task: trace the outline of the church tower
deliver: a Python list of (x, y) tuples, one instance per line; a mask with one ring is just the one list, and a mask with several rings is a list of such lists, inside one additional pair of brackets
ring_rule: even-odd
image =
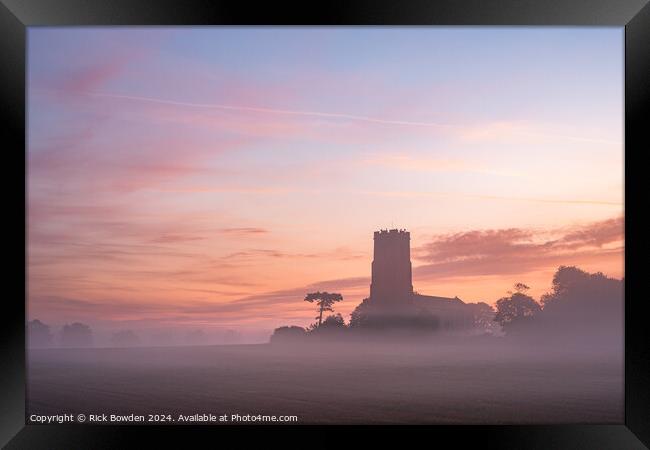
[(410, 233), (405, 230), (392, 229), (390, 230), (382, 230), (374, 232), (374, 258), (372, 264), (372, 279), (370, 289), (370, 298), (374, 301), (392, 304), (407, 302), (413, 297), (412, 276), (412, 271), (410, 257)]

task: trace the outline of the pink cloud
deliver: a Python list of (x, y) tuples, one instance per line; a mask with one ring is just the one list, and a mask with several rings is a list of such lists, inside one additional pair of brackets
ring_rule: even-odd
[(167, 234), (165, 234), (151, 239), (151, 243), (156, 243), (167, 244), (172, 243), (194, 241), (207, 239), (205, 237), (192, 235)]
[(591, 247), (601, 247), (610, 243), (615, 243), (623, 241), (624, 220), (622, 218), (615, 218), (595, 223), (590, 226), (578, 228), (570, 231), (561, 238), (557, 245), (569, 248), (573, 248), (586, 246)]
[(265, 234), (269, 232), (267, 229), (254, 227), (240, 227), (238, 228), (223, 228), (219, 230), (222, 233), (228, 234), (245, 235), (250, 235)]
[(133, 59), (132, 55), (122, 53), (118, 56), (103, 60), (71, 73), (66, 74), (66, 79), (61, 83), (61, 87), (66, 95), (81, 94), (102, 88), (107, 82), (115, 78), (126, 66)]
[[(139, 270), (129, 276), (141, 275), (156, 278), (177, 279), (183, 282), (181, 289), (196, 296), (167, 302), (138, 298), (138, 290), (122, 290), (127, 294), (113, 300), (103, 297), (91, 300), (66, 297), (51, 297), (36, 293), (30, 306), (45, 317), (49, 315), (94, 319), (100, 317), (107, 321), (136, 320), (153, 321), (158, 324), (225, 323), (243, 326), (274, 326), (290, 321), (303, 324), (311, 320), (313, 309), (302, 301), (305, 293), (317, 290), (326, 290), (344, 293), (345, 300), (336, 310), (348, 314), (361, 298), (367, 295), (370, 278), (364, 276), (325, 280), (290, 288), (244, 295), (252, 286), (244, 280), (240, 281), (228, 276), (205, 278), (211, 273), (224, 273), (220, 262), (207, 259), (194, 269)], [(520, 275), (533, 272), (546, 272), (562, 264), (592, 264), (601, 265), (609, 261), (622, 261), (622, 247), (617, 245), (623, 240), (623, 218), (616, 218), (584, 225), (550, 230), (520, 229), (478, 230), (434, 236), (431, 242), (413, 249), (413, 260), (426, 262), (414, 268), (414, 281), (454, 279), (458, 282), (479, 284), (484, 283), (485, 277), (506, 275), (514, 280)], [(93, 246), (88, 257), (95, 259), (106, 257), (102, 253), (108, 250), (108, 255), (121, 256), (144, 253), (154, 255), (169, 251), (163, 247), (157, 249), (146, 246), (101, 247)], [(230, 255), (228, 259), (257, 256), (263, 258), (324, 258), (325, 254), (346, 253), (340, 249), (322, 254), (298, 254), (276, 250), (252, 249), (241, 255)], [(187, 285), (190, 280), (210, 283), (204, 287)], [(112, 290), (96, 281), (99, 292), (108, 293)], [(234, 289), (212, 288), (217, 284), (226, 286), (230, 282)], [(158, 293), (164, 293), (166, 288), (158, 288)], [(121, 278), (128, 272), (119, 272)], [(197, 257), (189, 253), (188, 258)], [(363, 255), (369, 261), (370, 255)]]
[(70, 145), (53, 143), (46, 149), (36, 150), (29, 153), (28, 176), (33, 185), (41, 189), (71, 190), (83, 197), (98, 192), (125, 192), (158, 186), (163, 183), (198, 174), (219, 174), (219, 168), (207, 168), (206, 160), (219, 154), (239, 148), (246, 143), (240, 140), (223, 138), (209, 145), (189, 136), (179, 136), (175, 138), (158, 138), (136, 139), (132, 142), (120, 142), (115, 139), (111, 144), (91, 138)]
[[(618, 259), (622, 263), (623, 218), (616, 218), (567, 229), (555, 230), (537, 230), (516, 228), (493, 230), (478, 230), (435, 236), (431, 242), (413, 249), (413, 259), (427, 263), (414, 268), (414, 276), (425, 278), (439, 278), (496, 275), (523, 273), (544, 269), (562, 264), (577, 264), (610, 261)], [(613, 247), (606, 247), (610, 243)]]
[(253, 259), (279, 258), (296, 259), (301, 259), (305, 258), (310, 259), (335, 260), (349, 260), (369, 257), (365, 254), (344, 248), (339, 248), (325, 252), (302, 253), (290, 252), (274, 249), (254, 249), (247, 249), (226, 255), (224, 258), (230, 260), (244, 259), (248, 260)]

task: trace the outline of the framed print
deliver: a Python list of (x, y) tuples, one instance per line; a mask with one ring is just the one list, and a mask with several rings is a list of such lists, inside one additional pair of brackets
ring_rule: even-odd
[(6, 311), (2, 441), (9, 448), (116, 448), (154, 445), (188, 446), (228, 438), (304, 443), (322, 436), (402, 441), (405, 436), (462, 447), (515, 448), (645, 448), (650, 442), (649, 361), (642, 267), (647, 245), (642, 157), (647, 146), (650, 8), (644, 1), (496, 2), (353, 2), (294, 8), (229, 2), (2, 1), (3, 107), (9, 159), (7, 195), (12, 250)]

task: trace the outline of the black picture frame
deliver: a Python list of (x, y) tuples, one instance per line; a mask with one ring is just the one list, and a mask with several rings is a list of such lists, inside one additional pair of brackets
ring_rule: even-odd
[[(325, 433), (336, 433), (336, 442), (348, 441), (350, 431), (360, 432), (364, 440), (394, 439), (398, 442), (424, 442), (434, 446), (451, 441), (455, 447), (478, 446), (485, 448), (537, 448), (632, 449), (650, 446), (650, 355), (644, 290), (644, 257), (649, 251), (644, 188), (647, 170), (642, 157), (650, 148), (646, 130), (650, 113), (650, 6), (647, 0), (475, 0), (409, 1), (369, 0), (282, 3), (223, 0), (0, 0), (0, 84), (2, 128), (5, 132), (4, 163), (5, 248), (10, 247), (6, 257), (5, 290), (0, 365), (0, 443), (9, 448), (126, 448), (146, 441), (149, 448), (159, 443), (190, 448), (199, 439), (217, 445), (224, 444), (224, 433), (230, 434), (242, 447), (251, 436), (297, 445), (310, 445)], [(625, 278), (625, 422), (620, 425), (490, 426), (351, 427), (336, 427), (336, 432), (312, 427), (248, 427), (170, 426), (25, 425), (25, 344), (26, 234), (25, 145), (26, 111), (25, 98), (26, 28), (32, 26), (76, 26), (80, 25), (509, 25), (614, 26), (625, 27), (625, 194), (626, 273)]]

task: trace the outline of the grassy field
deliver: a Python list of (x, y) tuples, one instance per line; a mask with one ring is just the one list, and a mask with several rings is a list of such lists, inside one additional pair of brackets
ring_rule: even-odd
[(107, 349), (55, 349), (29, 350), (28, 413), (33, 414), (193, 414), (199, 413), (230, 414), (297, 415), (299, 423), (338, 424), (434, 424), (621, 423), (623, 419), (623, 360), (621, 355), (575, 352), (557, 352), (489, 346), (472, 347), (469, 352), (466, 345), (442, 344), (416, 348), (407, 344), (390, 346), (329, 346), (283, 347), (264, 345)]

